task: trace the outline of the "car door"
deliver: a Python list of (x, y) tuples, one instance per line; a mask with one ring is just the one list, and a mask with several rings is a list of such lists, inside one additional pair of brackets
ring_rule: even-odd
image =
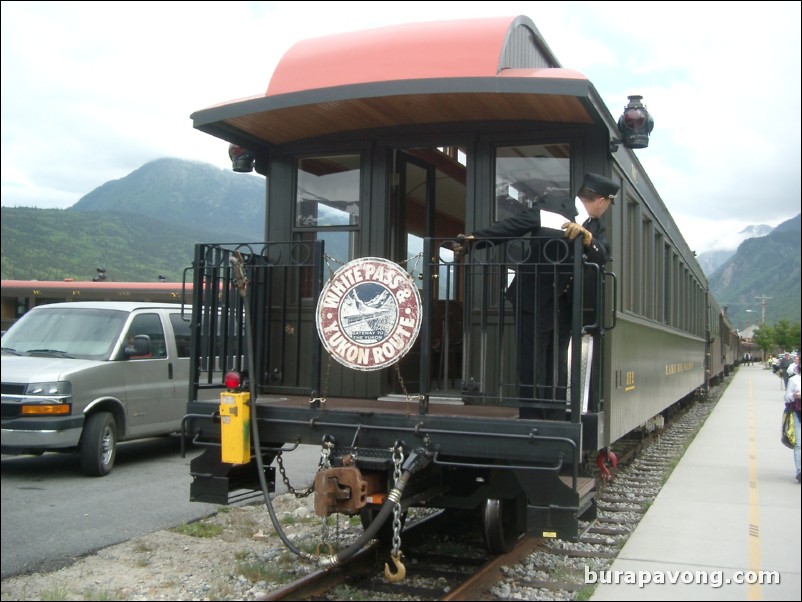
[(131, 355), (123, 358), (126, 390), (126, 402), (128, 417), (128, 437), (144, 436), (169, 432), (177, 429), (187, 399), (179, 400), (177, 396), (174, 375), (173, 359), (169, 354), (162, 314), (156, 310), (145, 310), (133, 316), (126, 334), (126, 345), (133, 341), (133, 337), (140, 335), (148, 336), (150, 343), (150, 353), (143, 355)]

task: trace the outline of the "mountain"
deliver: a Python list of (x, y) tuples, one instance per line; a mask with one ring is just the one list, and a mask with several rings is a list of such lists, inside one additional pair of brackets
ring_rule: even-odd
[(96, 267), (104, 267), (109, 279), (115, 281), (157, 281), (159, 274), (174, 282), (181, 282), (184, 268), (191, 266), (196, 242), (212, 242), (220, 240), (219, 234), (178, 226), (146, 216), (117, 213), (112, 211), (74, 212), (70, 210), (2, 207), (0, 217), (2, 221), (2, 239), (0, 243), (2, 258), (2, 279), (43, 280), (61, 280), (69, 277), (77, 281), (90, 280), (97, 275)]
[(723, 239), (718, 239), (712, 243), (713, 250), (700, 253), (697, 258), (704, 272), (708, 277), (712, 274), (731, 257), (735, 254), (738, 246), (744, 241), (751, 238), (766, 236), (774, 230), (771, 226), (763, 224), (764, 225), (751, 225), (745, 228), (741, 232)]
[(231, 172), (200, 162), (166, 158), (149, 162), (123, 178), (107, 182), (89, 193), (67, 210), (2, 207), (2, 279), (90, 280), (95, 276), (97, 266), (105, 268), (109, 279), (116, 281), (156, 281), (159, 275), (180, 283), (185, 268), (191, 266), (195, 243), (228, 240), (258, 241), (264, 238), (265, 208), (265, 184), (263, 178)]
[(180, 226), (190, 225), (193, 229), (220, 233), (216, 240), (261, 240), (264, 236), (265, 214), (265, 182), (263, 177), (240, 174), (201, 162), (167, 158), (162, 158), (148, 163), (121, 179), (107, 182), (86, 195), (66, 211), (74, 212), (110, 211), (150, 217)]
[(735, 326), (743, 329), (749, 324), (759, 323), (765, 316), (765, 323), (772, 324), (783, 318), (795, 323), (801, 320), (800, 301), (802, 290), (802, 276), (798, 256), (802, 238), (802, 214), (778, 225), (769, 235), (745, 240), (739, 245), (734, 255), (718, 268), (709, 278), (709, 289), (720, 304), (728, 306), (728, 313)]

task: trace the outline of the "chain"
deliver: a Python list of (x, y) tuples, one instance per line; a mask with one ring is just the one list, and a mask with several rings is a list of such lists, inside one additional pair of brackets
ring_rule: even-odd
[(283, 462), (282, 452), (279, 451), (276, 456), (276, 462), (283, 482), (288, 491), (297, 498), (302, 498), (307, 497), (314, 491), (314, 487), (312, 486), (303, 491), (299, 491), (292, 487), (289, 481)]
[(327, 399), (327, 395), (330, 378), (330, 375), (332, 363), (332, 356), (329, 352), (328, 357), (327, 366), (322, 387), (321, 395), (317, 397), (311, 397), (309, 401), (311, 407), (321, 407), (325, 406)]
[(330, 457), (331, 451), (334, 445), (327, 437), (322, 444), (321, 452), (321, 456), (319, 462), (319, 470), (325, 470), (331, 468)]
[(340, 539), (341, 535), (340, 528), (340, 519), (341, 515), (338, 511), (335, 515), (335, 531), (334, 540), (338, 547), (340, 544)]
[[(397, 558), (399, 554), (401, 542), (400, 534), (401, 528), (401, 508), (400, 499), (395, 503), (393, 510), (393, 531), (392, 544), (393, 546), (392, 555)], [(394, 487), (396, 487), (401, 476), (401, 468), (403, 461), (403, 455), (402, 446), (397, 441), (393, 450), (393, 465), (394, 463), (393, 479)]]
[(413, 272), (417, 269), (419, 264), (423, 257), (423, 251), (405, 260), (400, 261), (396, 262), (400, 265), (409, 264), (409, 262), (413, 261), (415, 262), (411, 270), (407, 267), (407, 272)]
[(413, 396), (411, 396), (406, 388), (404, 380), (401, 374), (398, 361), (392, 366), (394, 367), (400, 387), (407, 401), (419, 401), (425, 398), (420, 394)]
[[(283, 451), (277, 451), (276, 460), (282, 480), (287, 490), (297, 498), (302, 498), (307, 497), (314, 492), (314, 484), (305, 490), (301, 491), (296, 490), (290, 483), (283, 463)], [(333, 444), (329, 440), (325, 440), (322, 445), (318, 467), (318, 471), (332, 467), (329, 459)]]
[[(334, 445), (328, 438), (324, 438), (321, 449), (319, 464), (319, 471), (331, 468), (330, 457), (331, 451)], [(329, 533), (328, 516), (323, 516), (322, 521), (322, 527), (321, 540), (323, 544), (328, 544)]]
[(333, 358), (331, 353), (329, 353), (328, 356), (326, 372), (324, 378), (322, 396), (322, 402), (325, 403), (326, 398), (330, 381), (330, 376)]
[(332, 262), (337, 263), (341, 267), (347, 263), (326, 254), (324, 254), (324, 260), (326, 264), (329, 269), (329, 280), (331, 280), (334, 274), (338, 268), (336, 267), (332, 267)]
[(330, 548), (329, 539), (330, 534), (328, 522), (329, 516), (322, 516), (321, 540), (321, 544), (327, 544)]
[[(326, 370), (322, 386), (322, 390), (319, 396), (310, 398), (309, 402), (311, 406), (318, 407), (325, 406), (329, 386), (332, 363), (332, 354), (328, 352), (328, 358)], [(329, 270), (329, 281), (331, 281), (336, 270), (332, 265), (333, 261), (341, 265), (339, 266), (345, 265), (345, 263), (326, 254), (324, 254), (324, 259)]]
[(399, 366), (399, 362), (394, 363), (394, 368), (396, 372), (397, 378), (404, 396), (409, 400), (409, 394), (406, 388), (403, 377), (402, 377)]

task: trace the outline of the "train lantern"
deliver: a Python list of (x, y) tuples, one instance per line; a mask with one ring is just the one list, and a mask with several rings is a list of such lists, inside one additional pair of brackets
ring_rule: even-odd
[(613, 141), (622, 143), (627, 148), (635, 149), (648, 148), (649, 136), (654, 126), (654, 122), (653, 118), (648, 111), (645, 105), (641, 102), (642, 96), (638, 95), (631, 95), (622, 115), (619, 117), (617, 125), (622, 137), (621, 141)]

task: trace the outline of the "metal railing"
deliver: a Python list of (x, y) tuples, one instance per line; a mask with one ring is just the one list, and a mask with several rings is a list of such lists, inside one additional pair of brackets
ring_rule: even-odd
[[(561, 237), (539, 237), (498, 241), (475, 240), (469, 252), (457, 256), (452, 250), (454, 239), (425, 239), (421, 267), (422, 324), (417, 342), (401, 372), (411, 392), (430, 398), (450, 398), (466, 404), (517, 406), (525, 416), (579, 420), (581, 413), (598, 411), (598, 386), (590, 377), (593, 365), (601, 361), (591, 353), (602, 331), (604, 277), (599, 266), (583, 262), (580, 239), (570, 242)], [(246, 371), (243, 301), (234, 286), (230, 257), (240, 255), (245, 267), (254, 333), (256, 391), (273, 394), (319, 395), (332, 362), (322, 349), (315, 322), (317, 301), (327, 274), (323, 242), (317, 241), (235, 244), (197, 244), (193, 266), (192, 349), (193, 397), (202, 388), (223, 388), (226, 370)], [(339, 395), (358, 397), (346, 388)]]

